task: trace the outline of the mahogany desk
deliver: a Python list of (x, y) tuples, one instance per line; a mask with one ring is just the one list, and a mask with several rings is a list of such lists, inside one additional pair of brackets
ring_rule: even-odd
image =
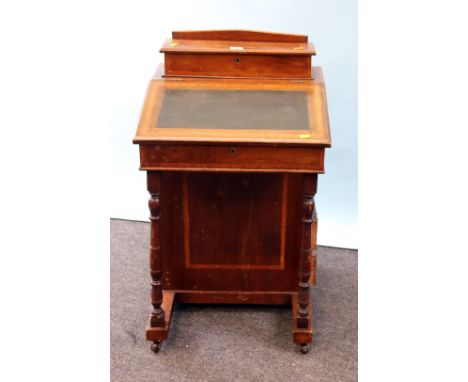
[(147, 339), (153, 341), (152, 350), (157, 352), (168, 334), (174, 303), (271, 304), (287, 304), (292, 306), (292, 330), (294, 342), (300, 344), (302, 353), (306, 353), (312, 340), (312, 319), (310, 285), (315, 283), (316, 245), (317, 222), (314, 199), (317, 187), (317, 174), (324, 173), (324, 151), (331, 145), (325, 91), (321, 68), (311, 67), (311, 56), (316, 53), (306, 36), (244, 31), (200, 31), (196, 32), (173, 32), (173, 39), (167, 41), (161, 50), (165, 55), (165, 69), (161, 67), (150, 83), (134, 142), (139, 144), (141, 169), (146, 171), (151, 225), (150, 251), (151, 299), (153, 307), (146, 331)]

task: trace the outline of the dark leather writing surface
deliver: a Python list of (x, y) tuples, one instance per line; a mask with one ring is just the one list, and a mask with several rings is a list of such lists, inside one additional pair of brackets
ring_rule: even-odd
[(158, 128), (230, 129), (265, 130), (309, 130), (308, 122), (307, 91), (258, 91), (236, 90), (199, 90), (177, 89), (166, 89), (157, 124)]

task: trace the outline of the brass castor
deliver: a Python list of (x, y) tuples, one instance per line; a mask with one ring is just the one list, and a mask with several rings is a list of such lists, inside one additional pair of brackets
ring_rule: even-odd
[(308, 344), (301, 344), (300, 352), (303, 354), (307, 354), (309, 352), (309, 348)]
[(154, 353), (158, 353), (161, 347), (162, 343), (162, 341), (154, 341), (152, 345), (151, 344), (151, 349)]

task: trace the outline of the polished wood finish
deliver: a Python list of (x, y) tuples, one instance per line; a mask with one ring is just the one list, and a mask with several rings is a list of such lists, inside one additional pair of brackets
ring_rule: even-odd
[(190, 40), (174, 39), (169, 39), (164, 42), (163, 46), (160, 50), (161, 53), (168, 53), (177, 55), (180, 54), (210, 54), (214, 56), (221, 54), (231, 54), (235, 56), (244, 56), (248, 55), (259, 56), (292, 56), (296, 57), (305, 56), (309, 57), (315, 54), (315, 46), (311, 43), (270, 42), (261, 42), (229, 41)]
[(297, 318), (298, 314), (299, 300), (298, 293), (291, 294), (292, 297), (291, 305), (292, 307), (292, 329), (293, 339), (295, 343), (301, 345), (301, 353), (307, 353), (309, 344), (312, 343), (313, 330), (312, 325), (312, 305), (310, 302), (308, 305), (308, 311), (307, 316), (311, 318), (307, 322), (307, 327), (298, 327), (298, 322)]
[(247, 147), (233, 144), (223, 146), (201, 145), (140, 145), (140, 151), (141, 169), (146, 170), (156, 169), (177, 171), (181, 170), (186, 171), (203, 169), (205, 171), (231, 171), (240, 172), (244, 171), (253, 172), (301, 172), (324, 173), (324, 148), (302, 147), (292, 150), (281, 147)]
[(173, 32), (173, 39), (166, 40), (160, 51), (165, 54), (165, 76), (173, 77), (182, 76), (199, 77), (266, 78), (311, 79), (311, 56), (316, 54), (314, 46), (307, 42), (307, 36), (278, 34), (248, 31), (203, 31), (201, 32)]
[[(149, 85), (137, 131), (133, 142), (139, 144), (173, 143), (183, 144), (207, 143), (211, 145), (236, 143), (238, 145), (249, 146), (290, 147), (288, 146), (330, 147), (331, 145), (325, 87), (321, 68), (313, 68), (314, 80), (290, 81), (279, 79), (271, 80), (235, 79), (212, 79), (190, 78), (167, 79), (162, 76), (162, 71), (158, 70)], [(201, 128), (193, 129), (182, 128), (173, 129), (159, 128), (158, 123), (158, 118), (160, 114), (165, 92), (185, 89), (195, 90), (204, 89), (220, 91), (230, 91), (239, 90), (244, 91), (257, 90), (268, 91), (303, 92), (307, 93), (308, 123), (308, 130), (254, 130), (232, 129), (205, 129)]]
[(153, 352), (157, 353), (160, 349), (162, 341), (163, 341), (167, 338), (169, 331), (171, 322), (172, 314), (174, 306), (176, 293), (173, 291), (163, 291), (163, 302), (161, 307), (165, 313), (165, 319), (163, 325), (153, 326), (150, 315), (146, 329), (146, 339), (149, 341), (153, 341), (151, 348)]
[(149, 202), (151, 229), (150, 240), (150, 264), (151, 284), (152, 288), (151, 293), (151, 301), (153, 306), (153, 310), (150, 317), (150, 325), (153, 327), (159, 327), (164, 326), (165, 320), (164, 311), (161, 306), (163, 300), (162, 289), (162, 266), (160, 239), (160, 207), (161, 203), (160, 199), (161, 179), (161, 173), (157, 171), (147, 172), (147, 187), (151, 196)]
[(152, 351), (158, 352), (169, 331), (173, 309), (176, 303), (219, 304), (261, 304), (290, 305), (292, 309), (292, 334), (302, 353), (306, 353), (312, 340), (312, 309), (310, 287), (316, 280), (317, 218), (314, 199), (318, 174), (323, 173), (325, 149), (331, 145), (325, 89), (321, 68), (311, 67), (310, 58), (316, 52), (305, 36), (260, 32), (227, 30), (223, 31), (185, 31), (173, 33), (173, 39), (166, 42), (161, 50), (165, 55), (165, 69), (159, 68), (149, 86), (134, 142), (140, 146), (140, 169), (147, 172), (151, 229), (150, 246), (151, 302), (153, 307), (146, 331), (147, 339), (152, 342)]
[(258, 292), (244, 291), (215, 291), (205, 290), (203, 291), (185, 290), (172, 291), (177, 294), (176, 302), (181, 303), (212, 304), (257, 304), (280, 305), (291, 305), (291, 298), (293, 294), (288, 292), (282, 292), (262, 291)]
[(314, 205), (314, 209), (312, 217), (312, 238), (311, 247), (312, 251), (311, 258), (311, 269), (310, 284), (315, 285), (316, 281), (316, 277), (317, 255), (317, 238), (318, 220), (315, 206), (315, 202)]
[(200, 31), (172, 31), (172, 39), (207, 40), (224, 40), (252, 42), (279, 42), (302, 43), (306, 43), (308, 40), (308, 36), (296, 34), (276, 33), (259, 31), (245, 30), (204, 30)]
[[(198, 54), (190, 53), (186, 54), (176, 53), (165, 53), (165, 76), (180, 76), (195, 77), (200, 73), (198, 68), (203, 67), (203, 77), (253, 78), (257, 76), (263, 78), (306, 79), (311, 78), (311, 58), (308, 56), (276, 55), (240, 54), (237, 50), (236, 54), (219, 54), (215, 56), (211, 54)], [(261, 66), (261, 70), (257, 69)]]
[(303, 329), (309, 327), (311, 317), (309, 317), (310, 289), (310, 282), (312, 263), (312, 228), (314, 209), (314, 196), (316, 191), (317, 177), (316, 175), (305, 174), (303, 177), (303, 215), (302, 219), (303, 225), (302, 229), (301, 250), (299, 262), (299, 293), (298, 298), (297, 323), (297, 327)]
[(163, 269), (163, 290), (199, 290), (251, 292), (297, 292), (298, 272), (298, 255), (300, 251), (301, 213), (301, 174), (261, 173), (229, 173), (183, 172), (163, 171), (161, 240), (164, 244)]

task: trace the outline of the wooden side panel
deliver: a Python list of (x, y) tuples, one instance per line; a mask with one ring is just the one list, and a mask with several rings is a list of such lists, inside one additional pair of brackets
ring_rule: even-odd
[[(183, 177), (183, 209), (185, 253), (185, 267), (204, 269), (283, 269), (284, 259), (288, 182), (288, 175), (281, 177), (276, 174), (226, 173), (202, 173), (195, 175), (186, 173)], [(237, 224), (223, 224), (230, 220)]]
[(228, 170), (232, 171), (287, 172), (305, 172), (324, 173), (324, 148), (294, 147), (265, 147), (233, 146), (185, 145), (140, 145), (141, 169), (146, 170), (160, 169), (165, 170), (184, 170), (223, 171)]
[(217, 77), (244, 78), (272, 78), (295, 79), (311, 79), (311, 56), (305, 56), (277, 55), (215, 54), (165, 53), (165, 76)]
[[(241, 174), (164, 172), (162, 185), (161, 226), (163, 270), (163, 288), (177, 290), (246, 291), (270, 291), (293, 292), (297, 290), (300, 235), (300, 190), (302, 174)], [(233, 239), (238, 236), (238, 243)]]

